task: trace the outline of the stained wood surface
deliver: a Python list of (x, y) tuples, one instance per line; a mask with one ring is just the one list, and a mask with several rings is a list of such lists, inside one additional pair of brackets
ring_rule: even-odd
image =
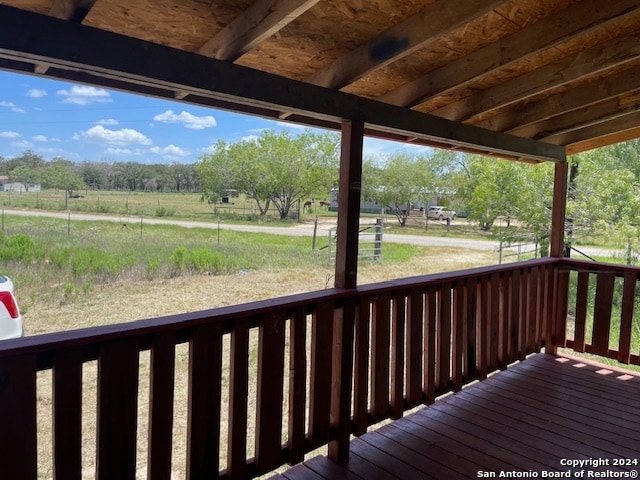
[[(477, 478), (478, 472), (495, 472), (497, 477), (501, 471), (565, 472), (570, 468), (560, 464), (561, 459), (640, 459), (640, 375), (629, 375), (622, 371), (561, 356), (536, 354), (484, 380), (437, 401), (432, 405), (353, 440), (348, 465), (340, 466), (320, 455), (273, 478), (302, 479), (431, 479)], [(587, 466), (583, 470), (592, 470), (601, 474), (607, 470), (618, 473), (639, 468), (635, 466), (608, 465), (596, 468)]]

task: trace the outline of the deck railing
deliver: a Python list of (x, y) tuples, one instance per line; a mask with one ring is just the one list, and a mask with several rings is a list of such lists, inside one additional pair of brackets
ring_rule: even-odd
[[(565, 345), (564, 337), (569, 271), (587, 268), (581, 263), (544, 259), (367, 285), (354, 290), (328, 290), (188, 314), (8, 341), (0, 345), (0, 460), (7, 478), (81, 478), (87, 468), (95, 469), (97, 479), (135, 478), (142, 468), (151, 479), (169, 479), (172, 473), (189, 478), (244, 478), (266, 473), (285, 463), (298, 463), (310, 450), (329, 443), (329, 453), (338, 459), (348, 446), (349, 434), (362, 434), (369, 426), (386, 418), (399, 418), (407, 408), (434, 401), (436, 396), (456, 389), (541, 349)], [(593, 267), (598, 275), (597, 301), (611, 301), (610, 271)], [(175, 468), (175, 426), (185, 423), (184, 467)], [(181, 418), (175, 392), (181, 375), (187, 377), (186, 418)], [(600, 336), (606, 329), (605, 314), (597, 314), (592, 344), (599, 353), (605, 350)], [(86, 370), (97, 363), (95, 402), (87, 402)], [(622, 315), (627, 320), (631, 288), (625, 280)], [(179, 368), (177, 351), (181, 348), (189, 351), (186, 369)], [(45, 372), (51, 375), (51, 385), (43, 387), (37, 377)], [(43, 415), (51, 426), (50, 439), (42, 434)], [(630, 279), (632, 270), (621, 268), (612, 275)], [(86, 444), (86, 430), (94, 428), (95, 445)], [(584, 272), (579, 270), (579, 295), (584, 292)], [(43, 453), (42, 443), (53, 443), (51, 453)], [(95, 450), (88, 465), (85, 450)], [(95, 419), (95, 426), (85, 424), (86, 416)], [(148, 385), (148, 393), (140, 394), (142, 384)], [(145, 434), (140, 438), (140, 423), (145, 424)], [(628, 352), (625, 343), (619, 351)]]
[(637, 299), (640, 294), (638, 283), (640, 268), (575, 260), (561, 259), (561, 282), (566, 285), (568, 294), (566, 324), (560, 325), (558, 343), (579, 352), (584, 352), (617, 360), (622, 363), (640, 365), (640, 309)]

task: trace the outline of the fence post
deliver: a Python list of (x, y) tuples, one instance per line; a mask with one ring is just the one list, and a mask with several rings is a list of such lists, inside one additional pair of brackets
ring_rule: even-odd
[(314, 222), (313, 236), (312, 243), (312, 251), (315, 251), (316, 249), (316, 239), (318, 222), (318, 218), (316, 215)]
[(376, 219), (375, 233), (374, 244), (374, 259), (379, 260), (382, 255), (382, 219), (378, 218), (380, 219)]

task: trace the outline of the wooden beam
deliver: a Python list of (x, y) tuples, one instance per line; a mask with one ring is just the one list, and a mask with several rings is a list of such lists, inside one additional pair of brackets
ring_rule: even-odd
[(614, 39), (602, 44), (597, 45), (582, 52), (576, 56), (569, 56), (557, 62), (549, 64), (523, 75), (489, 89), (484, 90), (431, 112), (436, 115), (453, 120), (462, 121), (471, 119), (475, 115), (492, 111), (524, 100), (538, 94), (569, 83), (579, 78), (597, 74), (606, 70), (635, 60), (640, 58), (640, 32), (635, 32), (627, 37)]
[(557, 137), (581, 129), (607, 122), (640, 110), (640, 88), (639, 93), (625, 99), (615, 98), (602, 102), (540, 122), (515, 130), (514, 133), (527, 138), (542, 139)]
[(320, 0), (258, 0), (200, 48), (197, 53), (221, 60), (233, 61), (241, 56), (297, 18), (316, 4)]
[(428, 5), (420, 12), (393, 27), (313, 74), (304, 80), (310, 83), (330, 88), (340, 88), (364, 76), (374, 70), (381, 68), (410, 54), (441, 36), (461, 27), (492, 10), (504, 2), (504, 0), (441, 0)]
[(426, 114), (294, 80), (128, 37), (0, 5), (0, 60), (39, 63), (46, 62), (54, 66), (46, 73), (52, 78), (79, 79), (98, 85), (117, 84), (120, 90), (143, 91), (146, 95), (173, 99), (176, 91), (187, 91), (191, 102), (224, 104), (227, 109), (249, 111), (274, 118), (283, 110), (319, 121), (337, 122), (343, 119), (360, 119), (372, 131), (418, 137), (426, 141), (438, 142), (498, 155), (507, 155), (544, 161), (564, 160), (564, 149), (555, 146), (462, 124)]
[(382, 96), (379, 100), (396, 105), (405, 106), (414, 106), (433, 97), (463, 86), (495, 70), (529, 58), (545, 50), (595, 29), (637, 13), (640, 8), (636, 0), (615, 0), (605, 3), (600, 0), (588, 0), (535, 23), (530, 26), (433, 71)]
[(572, 155), (597, 148), (640, 138), (640, 126), (626, 130), (603, 135), (599, 137), (573, 143), (566, 146), (567, 155)]
[(520, 128), (572, 111), (637, 90), (639, 89), (640, 65), (605, 78), (601, 78), (587, 84), (578, 87), (508, 111), (478, 122), (473, 122), (473, 125), (483, 128), (515, 134), (519, 134)]
[(637, 138), (638, 128), (640, 124), (640, 112), (636, 112), (620, 117), (610, 121), (594, 125), (574, 131), (551, 137), (547, 139), (557, 145), (567, 145), (567, 154), (573, 154), (584, 150), (579, 147), (587, 142), (592, 142), (595, 138), (600, 138), (601, 146)]
[(94, 5), (97, 0), (56, 0), (50, 10), (49, 15), (58, 18), (78, 23), (81, 23)]
[(335, 273), (335, 288), (357, 288), (357, 269), (360, 204), (364, 123), (359, 121), (344, 121), (342, 129), (342, 135), (338, 203), (337, 241)]

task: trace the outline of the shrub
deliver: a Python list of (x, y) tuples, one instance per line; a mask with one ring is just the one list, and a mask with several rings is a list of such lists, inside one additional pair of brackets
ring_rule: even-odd
[(0, 260), (7, 261), (15, 261), (27, 264), (44, 257), (44, 250), (39, 246), (27, 235), (19, 233), (9, 236), (3, 235), (0, 239)]

